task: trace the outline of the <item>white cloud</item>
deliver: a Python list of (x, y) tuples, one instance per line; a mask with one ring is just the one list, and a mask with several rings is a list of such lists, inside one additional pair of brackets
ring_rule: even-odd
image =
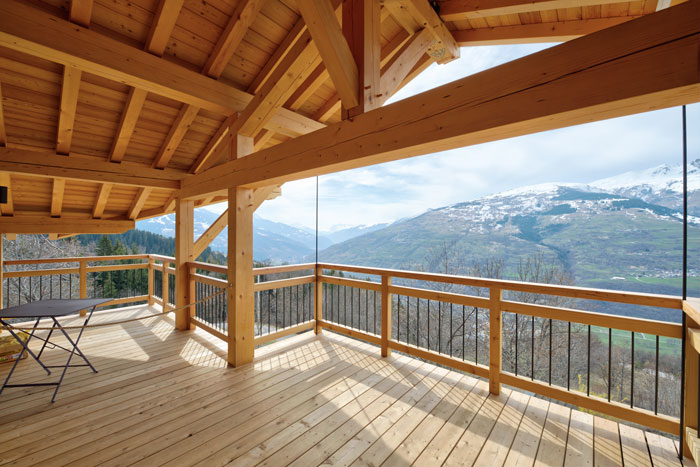
[[(532, 184), (548, 182), (588, 182), (627, 171), (665, 163), (676, 164), (681, 160), (681, 110), (675, 108), (531, 135), (322, 176), (319, 180), (319, 224), (322, 231), (336, 225), (376, 224), (415, 215), (429, 209), (477, 198), (493, 193)], [(544, 45), (462, 48), (462, 58), (443, 66), (433, 65), (393, 97), (393, 102), (542, 49)], [(315, 221), (316, 178), (284, 184), (281, 198), (265, 202), (258, 212), (260, 216), (284, 223), (314, 227)], [(690, 158), (700, 157), (700, 139), (695, 132), (689, 131)], [(700, 105), (689, 106), (689, 128), (697, 128), (700, 123)], [(219, 212), (225, 210), (225, 204), (210, 208)]]

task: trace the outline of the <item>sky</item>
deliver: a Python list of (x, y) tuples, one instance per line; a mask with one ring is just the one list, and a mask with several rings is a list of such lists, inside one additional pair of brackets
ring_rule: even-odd
[[(567, 182), (586, 183), (625, 172), (664, 164), (675, 165), (681, 163), (681, 108), (663, 110), (514, 138), (326, 175), (319, 177), (319, 231), (327, 232), (350, 226), (386, 223), (420, 214), (427, 210), (474, 199), (515, 188), (546, 182)], [(556, 44), (489, 46), (462, 48), (460, 58), (445, 65), (433, 64), (389, 100), (386, 105), (458, 79), (541, 50)], [(267, 219), (313, 230), (316, 223), (316, 177), (283, 184), (281, 197), (266, 202), (256, 211), (257, 215)], [(688, 105), (689, 160), (700, 157), (700, 133), (691, 129), (700, 127), (700, 104)], [(220, 213), (226, 208), (225, 203), (206, 208)]]

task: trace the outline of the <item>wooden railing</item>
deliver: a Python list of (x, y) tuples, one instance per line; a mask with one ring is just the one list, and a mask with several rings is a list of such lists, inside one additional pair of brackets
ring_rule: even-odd
[[(255, 345), (311, 329), (326, 329), (375, 344), (384, 357), (393, 350), (488, 379), (491, 393), (499, 394), (502, 383), (586, 409), (675, 434), (681, 432), (680, 405), (684, 400), (684, 428), (690, 440), (697, 440), (698, 408), (698, 368), (700, 344), (700, 314), (695, 307), (677, 297), (575, 287), (332, 264), (308, 264), (255, 268)], [(73, 276), (79, 285), (70, 284), (71, 296), (87, 297), (89, 289), (96, 293), (94, 275), (115, 271), (144, 271), (148, 293), (117, 298), (113, 304), (145, 302), (173, 309), (175, 258), (155, 255), (132, 255), (113, 257), (65, 258), (5, 262), (4, 289), (15, 286), (13, 281), (24, 280), (19, 286), (28, 288), (31, 277)], [(582, 309), (598, 301), (630, 306), (685, 311), (689, 323), (685, 365), (686, 387), (681, 389), (678, 374), (683, 327), (679, 323), (592, 312)], [(227, 294), (221, 294), (191, 309), (191, 324), (229, 342), (233, 337), (228, 335)], [(191, 261), (188, 273), (195, 300), (201, 300), (227, 288), (227, 267)], [(98, 264), (128, 260), (137, 264)], [(628, 377), (620, 383), (613, 382), (621, 373)], [(45, 269), (53, 263), (65, 266)], [(629, 359), (619, 359), (626, 351)]]

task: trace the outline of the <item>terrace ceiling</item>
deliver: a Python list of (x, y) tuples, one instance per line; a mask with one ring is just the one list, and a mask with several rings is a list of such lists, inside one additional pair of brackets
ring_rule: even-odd
[[(64, 233), (118, 231), (130, 227), (131, 221), (172, 212), (182, 179), (228, 161), (232, 142), (230, 129), (253, 138), (255, 151), (275, 146), (341, 120), (341, 101), (351, 111), (358, 102), (351, 89), (357, 88), (358, 72), (346, 66), (352, 52), (338, 34), (342, 18), (339, 0), (138, 0), (3, 0), (0, 4), (0, 185), (10, 186), (10, 201), (1, 207), (0, 231), (8, 232), (10, 222), (19, 234), (42, 228), (44, 232)], [(434, 62), (445, 63), (459, 55), (459, 46), (562, 41), (585, 35), (670, 6), (669, 0), (447, 0), (439, 2), (439, 17), (427, 0), (385, 0), (379, 3), (378, 48), (381, 70), (379, 99), (364, 106), (376, 107)], [(199, 206), (225, 200), (225, 196), (206, 195), (196, 200)], [(279, 191), (258, 189), (261, 196), (275, 196)], [(336, 20), (336, 27), (323, 27)]]

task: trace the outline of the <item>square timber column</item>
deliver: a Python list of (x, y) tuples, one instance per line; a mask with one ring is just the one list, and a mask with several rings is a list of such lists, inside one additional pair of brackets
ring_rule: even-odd
[[(176, 202), (176, 248), (175, 257), (176, 281), (175, 292), (176, 296), (175, 305), (178, 309), (194, 301), (194, 282), (190, 280), (190, 269), (187, 262), (194, 261), (194, 200), (182, 200), (178, 198)], [(175, 326), (177, 330), (186, 330), (195, 329), (190, 319), (194, 312), (194, 306), (176, 311)]]
[(254, 356), (254, 328), (255, 324), (254, 307), (253, 252), (253, 223), (254, 203), (253, 190), (245, 188), (231, 188), (228, 192), (228, 310), (228, 363), (233, 366), (238, 366), (251, 362)]

